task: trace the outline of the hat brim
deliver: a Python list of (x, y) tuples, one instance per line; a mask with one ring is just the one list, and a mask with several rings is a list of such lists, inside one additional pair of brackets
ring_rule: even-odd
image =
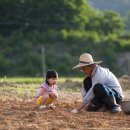
[(94, 62), (89, 64), (82, 64), (80, 63), (72, 68), (73, 69), (75, 69), (85, 66), (96, 64), (99, 64), (103, 62), (104, 61), (96, 61), (98, 62)]

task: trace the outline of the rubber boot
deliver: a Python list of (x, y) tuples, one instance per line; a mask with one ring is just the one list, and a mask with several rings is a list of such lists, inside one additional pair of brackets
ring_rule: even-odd
[(93, 98), (90, 104), (87, 108), (87, 111), (94, 112), (98, 111), (103, 105), (103, 103), (96, 98)]
[(103, 99), (103, 101), (109, 108), (112, 113), (117, 113), (121, 111), (120, 104), (119, 106), (116, 102), (116, 100), (114, 96), (115, 95), (111, 95), (107, 97), (108, 98)]

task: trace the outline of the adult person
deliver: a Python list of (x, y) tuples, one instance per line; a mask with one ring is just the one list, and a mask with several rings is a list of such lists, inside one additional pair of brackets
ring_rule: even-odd
[(90, 55), (92, 54), (84, 53), (82, 55), (81, 53), (79, 60), (79, 64), (72, 68), (73, 69), (79, 68), (81, 72), (83, 72), (86, 76), (83, 81), (81, 91), (83, 99), (83, 101), (78, 107), (71, 111), (71, 113), (78, 113), (82, 108), (87, 107), (87, 110), (90, 111), (98, 111), (104, 104), (112, 113), (116, 113), (121, 111), (120, 105), (119, 104), (122, 100), (124, 96), (123, 93), (121, 86), (119, 82), (115, 76), (109, 69), (105, 68), (104, 68), (99, 65), (102, 61), (94, 61), (92, 56)]

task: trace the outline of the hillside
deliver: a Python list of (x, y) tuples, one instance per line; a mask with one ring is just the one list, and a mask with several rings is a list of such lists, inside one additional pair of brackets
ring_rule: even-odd
[(128, 0), (113, 0), (115, 1), (111, 0), (104, 0), (106, 1), (102, 0), (89, 0), (89, 2), (91, 5), (92, 6), (97, 9), (102, 10), (112, 10), (117, 12), (123, 16), (123, 14), (124, 16), (126, 12), (130, 10), (130, 1)]

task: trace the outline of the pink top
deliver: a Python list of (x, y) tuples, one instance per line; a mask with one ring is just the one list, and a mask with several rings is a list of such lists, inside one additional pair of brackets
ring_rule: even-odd
[(43, 89), (45, 89), (46, 93), (53, 92), (57, 94), (56, 89), (57, 91), (57, 85), (52, 85), (54, 86), (50, 87), (49, 86), (45, 81), (41, 86), (35, 97), (36, 98), (40, 96)]

